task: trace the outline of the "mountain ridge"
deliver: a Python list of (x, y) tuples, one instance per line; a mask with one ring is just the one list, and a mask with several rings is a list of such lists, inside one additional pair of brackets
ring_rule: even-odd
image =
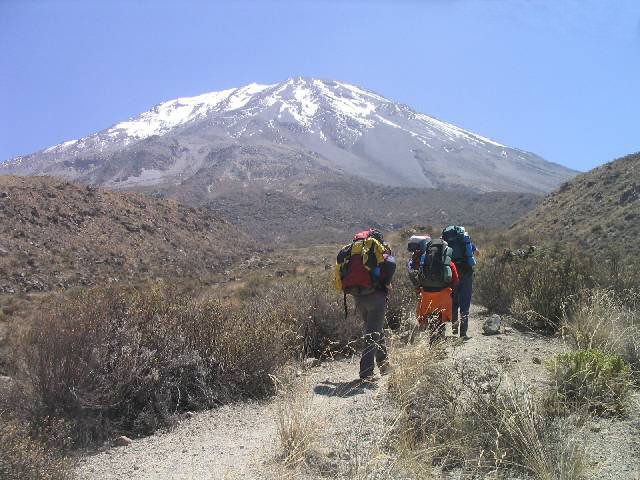
[(625, 262), (631, 260), (635, 261), (640, 252), (640, 246), (637, 241), (640, 234), (640, 152), (619, 158), (579, 175), (567, 182), (541, 201), (539, 205), (511, 227), (511, 231), (534, 232), (538, 237), (555, 239), (578, 245), (581, 249), (599, 257), (603, 255), (605, 242), (607, 260), (614, 257), (621, 259)]
[[(302, 77), (293, 77), (283, 82), (268, 85), (252, 83), (246, 86), (161, 102), (146, 112), (81, 139), (67, 141), (32, 154), (14, 158), (0, 165), (0, 173), (27, 174), (50, 174), (118, 189), (134, 188), (138, 186), (177, 182), (208, 166), (206, 158), (209, 154), (234, 145), (252, 146), (266, 151), (283, 145), (300, 154), (312, 155), (320, 166), (329, 169), (336, 175), (347, 173), (384, 185), (451, 189), (464, 188), (475, 191), (511, 191), (541, 193), (551, 190), (576, 172), (524, 151), (508, 147), (482, 136), (418, 112), (403, 104), (394, 102), (375, 92), (343, 82)], [(155, 157), (138, 160), (141, 155)]]

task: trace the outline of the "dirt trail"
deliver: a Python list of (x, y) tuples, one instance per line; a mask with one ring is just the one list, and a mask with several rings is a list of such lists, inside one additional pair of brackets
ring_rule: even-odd
[[(207, 479), (266, 478), (278, 476), (278, 465), (276, 461), (278, 438), (277, 433), (278, 399), (267, 402), (245, 403), (194, 414), (192, 418), (184, 420), (173, 430), (137, 440), (127, 447), (112, 448), (84, 459), (78, 470), (81, 479)], [(353, 461), (357, 461), (355, 453), (359, 445), (349, 445), (354, 429), (363, 434), (360, 441), (370, 435), (368, 423), (382, 413), (380, 398), (385, 390), (382, 385), (356, 386), (358, 364), (356, 359), (327, 362), (301, 375), (300, 381), (307, 393), (307, 409), (313, 413), (313, 419), (322, 426), (321, 443), (353, 447)], [(332, 459), (337, 452), (326, 450), (321, 451), (327, 462), (322, 469), (338, 469), (338, 457), (332, 466)], [(367, 424), (358, 423), (366, 418)]]
[[(229, 406), (197, 414), (181, 422), (175, 429), (134, 441), (130, 446), (115, 448), (84, 458), (77, 470), (81, 479), (245, 479), (282, 478), (283, 471), (276, 459), (278, 453), (277, 418), (280, 399)], [(358, 477), (363, 478), (371, 474), (372, 462), (364, 462), (372, 455), (385, 455), (377, 448), (397, 415), (387, 396), (386, 377), (381, 378), (375, 385), (359, 386), (354, 382), (358, 369), (358, 358), (325, 362), (321, 366), (302, 373), (296, 380), (313, 420), (321, 426), (316, 443), (319, 447), (314, 463), (332, 478)], [(459, 362), (484, 368), (501, 365), (514, 377), (523, 376), (541, 386), (545, 381), (543, 362), (551, 356), (565, 350), (562, 340), (511, 330), (503, 335), (485, 336), (481, 334), (482, 320), (479, 309), (473, 307), (470, 322), (471, 341), (465, 342), (451, 341), (446, 362)], [(586, 434), (590, 448), (598, 448), (592, 459), (593, 479), (637, 478), (638, 466), (636, 462), (640, 456), (638, 410), (637, 406), (634, 415), (623, 421), (598, 420)], [(388, 468), (389, 463), (381, 459), (381, 468)]]

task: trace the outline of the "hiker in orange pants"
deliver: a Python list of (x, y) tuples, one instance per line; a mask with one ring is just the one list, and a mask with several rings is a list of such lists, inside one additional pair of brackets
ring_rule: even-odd
[[(459, 282), (459, 276), (455, 263), (449, 258), (450, 250), (446, 243), (439, 240), (433, 241), (427, 236), (422, 237), (412, 237), (409, 242), (408, 249), (414, 253), (408, 264), (409, 277), (416, 287), (419, 298), (416, 310), (416, 315), (420, 329), (424, 331), (428, 328), (430, 332), (432, 342), (444, 335), (445, 322), (451, 322), (453, 314), (453, 306), (452, 291)], [(420, 280), (425, 278), (425, 270), (430, 268), (435, 271), (426, 273), (435, 275), (437, 281), (428, 283)], [(450, 267), (450, 275), (442, 275), (443, 267)], [(428, 251), (433, 248), (433, 253)], [(429, 259), (424, 257), (429, 254)]]
[(421, 288), (419, 290), (419, 298), (416, 313), (419, 325), (424, 328), (427, 324), (430, 317), (437, 317), (442, 324), (452, 321), (452, 288), (448, 287), (438, 291), (426, 291)]

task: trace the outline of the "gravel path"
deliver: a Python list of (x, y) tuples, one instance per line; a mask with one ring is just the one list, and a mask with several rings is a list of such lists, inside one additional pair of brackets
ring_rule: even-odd
[(134, 441), (128, 447), (116, 447), (86, 458), (79, 469), (79, 477), (89, 479), (203, 479), (257, 478), (262, 468), (262, 464), (272, 458), (274, 453), (275, 424), (271, 420), (273, 416), (273, 405), (256, 403), (231, 406), (196, 414), (190, 419), (183, 421), (173, 431), (160, 433)]
[[(276, 459), (278, 454), (277, 418), (279, 409), (293, 409), (279, 397), (270, 401), (229, 406), (196, 414), (180, 423), (173, 430), (137, 440), (127, 447), (118, 447), (83, 458), (78, 468), (80, 479), (240, 479), (287, 478), (287, 473)], [(298, 471), (295, 478), (314, 479), (320, 471), (334, 478), (377, 477), (371, 470), (377, 463), (363, 460), (373, 455), (384, 457), (382, 443), (397, 414), (387, 396), (386, 377), (381, 378), (375, 385), (357, 386), (358, 358), (347, 360), (328, 361), (316, 368), (299, 373), (295, 381), (310, 417), (318, 426), (314, 451), (308, 456), (310, 465)], [(446, 361), (475, 365), (482, 368), (503, 366), (514, 378), (523, 377), (541, 386), (545, 384), (545, 371), (541, 363), (551, 356), (566, 350), (561, 339), (511, 330), (502, 335), (486, 336), (481, 334), (482, 318), (480, 310), (474, 307), (471, 314), (470, 329), (471, 340), (463, 343), (452, 339)], [(639, 479), (640, 434), (640, 410), (637, 399), (628, 419), (618, 420), (596, 420), (590, 428), (585, 429), (585, 439), (590, 453), (592, 474), (590, 478), (608, 480)], [(388, 468), (388, 462), (381, 458), (380, 469)]]
[[(278, 478), (282, 472), (276, 460), (278, 440), (277, 425), (279, 399), (270, 402), (241, 404), (195, 414), (172, 430), (133, 441), (128, 447), (115, 447), (83, 459), (78, 469), (80, 479), (219, 479)], [(306, 392), (307, 402), (306, 407), (319, 427), (317, 444), (334, 446), (317, 451), (317, 462), (323, 462), (322, 471), (334, 471), (339, 475), (344, 468), (357, 468), (358, 453), (365, 445), (377, 440), (372, 432), (374, 426), (384, 425), (384, 415), (394, 414), (380, 399), (385, 390), (383, 380), (377, 385), (356, 386), (356, 380), (358, 369), (357, 359), (327, 362), (301, 375), (299, 382)], [(339, 452), (345, 449), (350, 452), (350, 458), (346, 466)]]

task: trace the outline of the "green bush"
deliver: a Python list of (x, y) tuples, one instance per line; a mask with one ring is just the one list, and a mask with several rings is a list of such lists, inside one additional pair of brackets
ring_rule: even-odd
[(554, 388), (547, 401), (548, 406), (556, 413), (565, 413), (576, 411), (587, 410), (592, 413), (603, 416), (620, 414), (624, 412), (631, 385), (631, 373), (629, 365), (618, 355), (605, 353), (597, 349), (586, 349), (558, 355), (548, 366), (553, 380)]
[(620, 355), (630, 367), (637, 383), (640, 379), (640, 344), (638, 340), (640, 336), (640, 294), (626, 289), (622, 295), (611, 289), (593, 289), (584, 291), (567, 306), (564, 322), (564, 333), (574, 347), (578, 349), (590, 349), (595, 348), (607, 353)]

